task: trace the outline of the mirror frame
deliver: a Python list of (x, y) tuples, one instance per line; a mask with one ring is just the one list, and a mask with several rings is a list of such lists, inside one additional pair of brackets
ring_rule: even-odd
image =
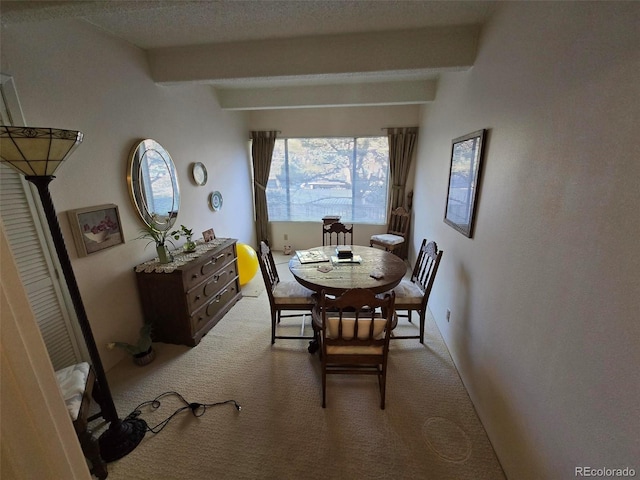
[[(174, 224), (179, 211), (180, 203), (180, 196), (178, 176), (175, 165), (170, 155), (159, 143), (152, 139), (145, 139), (135, 144), (130, 153), (127, 171), (127, 183), (131, 200), (142, 221), (148, 226), (152, 226), (159, 230), (169, 230)], [(142, 160), (154, 151), (165, 162), (170, 178), (173, 196), (172, 203), (172, 209), (168, 211), (168, 215), (159, 218), (156, 213), (149, 211), (144, 188), (145, 184), (143, 181), (142, 169), (143, 165)], [(161, 218), (161, 221), (153, 220)]]

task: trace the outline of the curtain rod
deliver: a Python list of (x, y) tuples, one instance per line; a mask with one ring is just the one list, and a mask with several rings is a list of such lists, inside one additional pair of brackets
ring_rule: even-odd
[[(297, 135), (295, 136), (290, 136), (278, 137), (278, 139), (303, 139), (307, 138), (322, 139), (345, 138), (345, 139), (352, 138), (377, 138), (378, 135), (370, 133), (366, 134), (342, 135), (334, 135), (308, 136), (301, 136)], [(405, 128), (403, 127), (388, 127), (391, 128)], [(415, 128), (413, 127), (405, 127), (408, 128)], [(283, 132), (278, 131), (279, 134)], [(252, 139), (250, 136), (249, 138), (251, 141)]]

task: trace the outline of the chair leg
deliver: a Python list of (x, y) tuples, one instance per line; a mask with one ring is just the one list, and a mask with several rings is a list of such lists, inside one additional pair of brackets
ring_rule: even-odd
[(420, 312), (420, 338), (419, 340), (421, 344), (424, 344), (424, 334), (426, 319), (426, 312)]
[(277, 315), (275, 311), (273, 311), (271, 315), (272, 333), (271, 338), (271, 342), (272, 346), (275, 342), (276, 330), (276, 315)]
[(322, 366), (322, 408), (326, 408), (326, 365), (323, 359)]
[(315, 342), (317, 342), (317, 349), (319, 356), (319, 357), (321, 361), (323, 357), (322, 352), (322, 338), (321, 331), (317, 330), (314, 335), (315, 337)]
[(314, 354), (315, 352), (320, 350), (320, 354), (319, 355), (321, 359), (322, 357), (320, 347), (320, 334), (313, 325), (313, 321), (312, 319), (313, 336), (314, 338), (309, 342), (308, 351), (310, 354)]
[(380, 387), (381, 401), (381, 409), (384, 410), (385, 408), (386, 386), (386, 366), (382, 365), (382, 369), (378, 374)]
[[(94, 382), (91, 395), (94, 401), (100, 406), (101, 410), (95, 417), (96, 418), (103, 416), (102, 413), (104, 411), (103, 404), (104, 399), (104, 395), (102, 391), (100, 383), (96, 379)], [(94, 418), (91, 418), (92, 421)]]
[(84, 430), (79, 436), (79, 440), (84, 454), (91, 463), (91, 473), (101, 480), (106, 479), (108, 475), (106, 465), (100, 455), (99, 447), (97, 439), (88, 431)]

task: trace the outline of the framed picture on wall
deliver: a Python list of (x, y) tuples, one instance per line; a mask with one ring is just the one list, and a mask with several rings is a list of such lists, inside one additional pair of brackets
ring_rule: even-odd
[(468, 237), (472, 238), (475, 212), (478, 196), (486, 130), (484, 129), (453, 139), (452, 143), (449, 181), (444, 221), (458, 231)]
[(68, 211), (68, 217), (79, 257), (83, 257), (103, 250), (125, 242), (124, 239), (117, 205), (113, 204), (106, 204), (97, 206), (84, 208)]

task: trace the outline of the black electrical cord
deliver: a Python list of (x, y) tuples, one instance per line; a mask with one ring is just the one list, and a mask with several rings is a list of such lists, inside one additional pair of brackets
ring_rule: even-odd
[(169, 395), (176, 395), (185, 405), (179, 408), (172, 414), (164, 420), (153, 427), (147, 426), (147, 430), (155, 434), (159, 433), (175, 416), (183, 411), (188, 410), (196, 417), (200, 417), (206, 412), (207, 408), (228, 404), (233, 404), (237, 411), (241, 411), (241, 406), (234, 400), (228, 400), (220, 402), (208, 403), (187, 402), (182, 395), (174, 391), (169, 391), (158, 395), (155, 399), (141, 403), (127, 416), (127, 419), (133, 419), (139, 417), (142, 413), (142, 408), (149, 405), (153, 410), (157, 410), (161, 405), (160, 399)]

